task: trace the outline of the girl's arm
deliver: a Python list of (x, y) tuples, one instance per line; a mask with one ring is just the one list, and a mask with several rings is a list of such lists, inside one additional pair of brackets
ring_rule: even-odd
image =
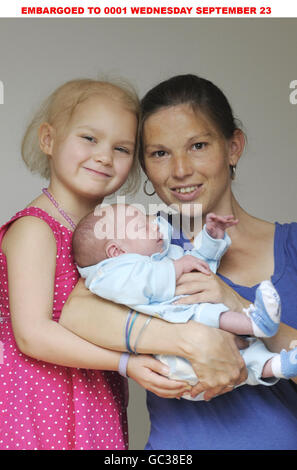
[[(56, 243), (52, 232), (46, 223), (34, 217), (25, 217), (15, 222), (9, 229), (3, 241), (2, 247), (7, 259), (10, 307), (12, 324), (16, 342), (21, 352), (31, 357), (48, 362), (70, 367), (104, 370), (117, 370), (120, 357), (118, 352), (107, 350), (90, 343), (62, 327), (59, 323), (52, 320), (54, 284), (56, 264)], [(168, 397), (176, 396), (185, 390), (185, 384), (181, 382), (170, 383), (168, 379), (159, 375), (163, 373), (161, 363), (150, 357), (145, 356), (141, 358), (134, 357), (129, 360), (128, 369), (130, 376), (155, 393)], [(112, 335), (112, 331), (108, 330), (108, 334)]]
[(117, 354), (102, 357), (98, 349), (62, 328), (58, 323), (52, 320), (54, 282), (56, 263), (56, 242), (50, 229), (45, 223), (34, 217), (25, 217), (15, 222), (8, 231), (3, 242), (3, 247), (7, 260), (10, 309), (12, 324), (16, 342), (20, 350), (26, 355), (49, 362), (70, 367), (92, 367), (96, 369), (102, 368), (105, 363), (112, 370), (116, 370)]
[[(177, 355), (187, 358), (191, 362), (200, 381), (198, 386), (195, 386), (195, 393), (197, 394), (207, 390), (205, 398), (209, 399), (225, 390), (227, 385), (240, 383), (246, 379), (246, 368), (237, 348), (237, 344), (246, 345), (229, 333), (193, 322), (189, 322), (185, 324), (174, 324), (153, 318), (140, 338), (137, 349), (139, 353), (150, 354), (164, 354)], [(78, 335), (90, 341), (103, 347), (121, 351), (125, 350), (125, 325), (129, 309), (125, 307), (97, 297), (86, 289), (81, 279), (68, 299), (63, 309), (60, 323)], [(131, 345), (133, 346), (140, 331), (147, 319), (146, 315), (139, 315), (132, 330), (131, 339)]]

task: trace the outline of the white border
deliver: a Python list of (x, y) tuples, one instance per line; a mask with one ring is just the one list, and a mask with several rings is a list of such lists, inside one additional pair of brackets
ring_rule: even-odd
[[(256, 18), (297, 17), (297, 1), (284, 0), (206, 0), (108, 0), (8, 0), (0, 3), (0, 17), (43, 18), (145, 18), (211, 18), (236, 18), (241, 17)], [(81, 14), (66, 14), (65, 12), (61, 14), (23, 14), (21, 9), (30, 7), (53, 8), (80, 8)], [(223, 14), (222, 10), (218, 11), (217, 8), (227, 7), (233, 8), (237, 7), (248, 8), (251, 13), (235, 14)], [(166, 14), (151, 14), (149, 8), (160, 8), (165, 7)], [(132, 14), (132, 7), (142, 7), (145, 14)], [(90, 13), (88, 7), (100, 9), (100, 14)], [(197, 14), (196, 8), (204, 8), (209, 9), (199, 14)], [(117, 9), (114, 14), (111, 14), (111, 8)], [(181, 11), (182, 8), (186, 9), (186, 14)], [(176, 8), (175, 12), (171, 9)], [(253, 12), (250, 8), (254, 8)]]

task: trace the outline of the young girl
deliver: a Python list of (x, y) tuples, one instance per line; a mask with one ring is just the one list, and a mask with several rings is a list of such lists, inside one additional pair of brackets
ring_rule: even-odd
[[(1, 340), (4, 346), (4, 360), (0, 368), (0, 398), (1, 414), (0, 449), (126, 449), (128, 444), (126, 416), (126, 382), (117, 372), (121, 354), (103, 349), (85, 341), (62, 327), (58, 322), (63, 305), (79, 279), (73, 260), (71, 246), (72, 231), (81, 218), (89, 212), (108, 195), (116, 191), (129, 178), (128, 185), (136, 179), (137, 167), (134, 157), (139, 102), (133, 92), (126, 88), (109, 83), (85, 79), (68, 82), (56, 90), (47, 100), (33, 119), (24, 137), (22, 149), (23, 158), (29, 169), (49, 179), (49, 187), (0, 229), (0, 282)], [(159, 362), (148, 356), (142, 356), (129, 361), (129, 375), (140, 383), (147, 382), (148, 369), (160, 373), (164, 370)], [(185, 384), (170, 382), (170, 388), (183, 392)]]

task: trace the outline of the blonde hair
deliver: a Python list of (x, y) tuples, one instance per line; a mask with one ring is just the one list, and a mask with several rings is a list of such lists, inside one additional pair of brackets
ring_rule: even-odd
[[(21, 151), (22, 157), (26, 165), (32, 173), (37, 173), (42, 177), (46, 179), (50, 179), (50, 165), (47, 157), (40, 148), (39, 141), (39, 129), (42, 124), (46, 122), (51, 125), (57, 126), (60, 132), (64, 130), (72, 115), (77, 105), (91, 97), (97, 95), (104, 95), (120, 102), (131, 111), (139, 118), (139, 100), (137, 94), (132, 85), (122, 79), (104, 80), (82, 79), (76, 79), (65, 83), (59, 87), (43, 102), (31, 121), (23, 137)], [(140, 169), (135, 149), (135, 154), (130, 172), (127, 180), (124, 186), (124, 193), (134, 193), (138, 190), (140, 182)]]

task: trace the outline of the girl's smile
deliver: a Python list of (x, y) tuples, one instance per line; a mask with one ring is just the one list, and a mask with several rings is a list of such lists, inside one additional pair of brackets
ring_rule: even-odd
[(88, 171), (94, 174), (99, 176), (100, 178), (100, 176), (104, 178), (109, 178), (113, 175), (111, 173), (109, 174), (106, 172), (101, 171), (93, 169), (94, 168), (89, 168), (84, 166), (83, 168)]

